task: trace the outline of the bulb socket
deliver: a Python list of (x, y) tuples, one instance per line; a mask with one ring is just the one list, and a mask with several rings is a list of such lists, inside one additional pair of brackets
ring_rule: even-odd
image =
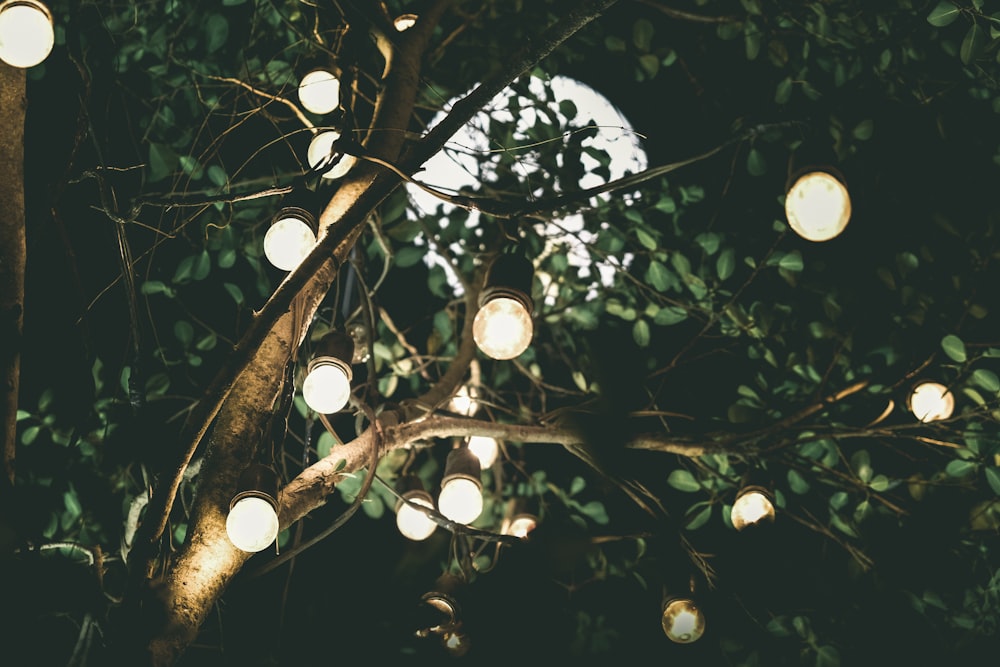
[(350, 382), (353, 378), (351, 366), (354, 356), (354, 339), (347, 333), (337, 330), (332, 330), (324, 335), (318, 342), (315, 348), (313, 357), (307, 366), (307, 374), (317, 367), (323, 365), (332, 365), (341, 369)]
[(21, 6), (33, 8), (43, 13), (51, 25), (53, 22), (53, 17), (51, 11), (46, 4), (37, 0), (5, 0), (0, 3), (0, 13), (10, 8)]
[(451, 450), (447, 456), (441, 487), (443, 488), (451, 481), (455, 479), (467, 479), (473, 481), (478, 488), (482, 489), (480, 461), (465, 444)]
[(230, 511), (242, 498), (255, 497), (265, 499), (277, 512), (278, 506), (277, 498), (279, 482), (277, 473), (271, 467), (261, 464), (252, 464), (241, 473), (237, 485), (237, 491), (230, 503)]
[(417, 498), (424, 499), (433, 507), (433, 497), (426, 490), (421, 480), (417, 475), (411, 474), (401, 475), (394, 487), (397, 494), (402, 497), (396, 501), (395, 508), (396, 513), (405, 504), (405, 500), (411, 500)]
[(531, 296), (534, 268), (531, 262), (522, 255), (504, 254), (496, 257), (487, 270), (483, 289), (479, 298), (480, 307), (492, 299), (503, 297), (514, 299), (523, 305), (529, 314), (533, 312), (533, 302)]

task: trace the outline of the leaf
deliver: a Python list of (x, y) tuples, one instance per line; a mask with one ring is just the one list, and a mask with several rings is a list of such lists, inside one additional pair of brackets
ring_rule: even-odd
[(689, 471), (682, 469), (678, 469), (671, 472), (668, 478), (668, 484), (679, 491), (688, 492), (696, 492), (701, 489), (701, 485)]
[(804, 267), (803, 259), (799, 251), (795, 250), (782, 256), (779, 262), (779, 267), (792, 272), (801, 272)]
[(663, 326), (667, 326), (679, 323), (687, 319), (688, 314), (686, 310), (675, 306), (667, 306), (658, 311), (654, 318), (654, 323)]
[(176, 338), (186, 347), (190, 344), (193, 338), (194, 332), (193, 326), (187, 320), (180, 320), (174, 323), (174, 333)]
[(688, 520), (685, 526), (686, 530), (695, 530), (706, 524), (711, 517), (712, 511), (712, 505), (708, 505), (700, 509), (702, 510)]
[(993, 467), (987, 467), (984, 472), (987, 482), (996, 495), (1000, 496), (1000, 470)]
[(649, 250), (656, 250), (658, 246), (656, 239), (648, 232), (640, 228), (636, 228), (635, 232), (638, 240), (642, 246)]
[(425, 249), (417, 246), (405, 246), (395, 253), (394, 260), (395, 265), (401, 268), (407, 268), (415, 265), (421, 261), (425, 254)]
[(869, 453), (865, 450), (858, 450), (851, 457), (851, 467), (860, 480), (866, 483), (872, 478), (873, 472)]
[(863, 141), (870, 139), (874, 130), (874, 123), (870, 118), (862, 121), (856, 126), (852, 132), (853, 138)]
[(197, 255), (194, 260), (192, 266), (192, 278), (195, 280), (202, 280), (208, 276), (211, 268), (211, 260), (207, 250), (203, 250), (200, 255)]
[(959, 8), (952, 3), (946, 0), (941, 0), (930, 13), (927, 18), (928, 23), (936, 27), (944, 27), (950, 24), (958, 18), (961, 12)]
[(956, 478), (965, 476), (974, 470), (977, 466), (976, 462), (960, 459), (955, 459), (948, 463), (945, 468), (945, 472), (949, 475)]
[(995, 393), (1000, 391), (1000, 379), (993, 371), (986, 369), (976, 369), (972, 375), (972, 380), (983, 389)]
[(167, 145), (153, 142), (149, 144), (148, 158), (149, 162), (149, 178), (150, 182), (156, 182), (166, 177), (176, 169), (179, 163), (179, 159), (175, 152)]
[(799, 472), (793, 469), (789, 469), (787, 475), (789, 487), (794, 493), (802, 495), (808, 492), (810, 487), (808, 483)]
[(225, 17), (218, 14), (210, 14), (205, 21), (204, 28), (206, 36), (206, 49), (208, 53), (213, 53), (224, 45), (228, 37), (229, 31), (229, 24)]
[(646, 273), (646, 280), (651, 285), (659, 292), (663, 292), (667, 290), (670, 284), (670, 279), (669, 270), (661, 263), (652, 259)]
[(600, 501), (595, 500), (587, 503), (580, 508), (581, 512), (590, 518), (596, 523), (600, 525), (607, 525), (609, 522), (609, 518), (604, 504)]
[(633, 43), (639, 51), (648, 52), (651, 46), (651, 42), (654, 32), (654, 25), (647, 19), (641, 18), (633, 24)]
[(964, 342), (957, 336), (953, 334), (949, 334), (941, 339), (941, 346), (946, 355), (954, 361), (960, 363), (964, 363), (967, 358), (966, 348)]
[(786, 104), (790, 99), (793, 88), (792, 80), (787, 76), (777, 85), (774, 98), (775, 104)]
[(717, 261), (716, 266), (717, 273), (720, 281), (724, 281), (730, 277), (733, 273), (736, 265), (735, 258), (735, 249), (730, 247), (724, 250), (720, 255)]
[(644, 348), (648, 346), (650, 341), (650, 328), (648, 322), (644, 319), (639, 318), (634, 324), (632, 332), (634, 340), (638, 346)]
[(207, 173), (210, 181), (217, 186), (221, 188), (226, 186), (228, 179), (227, 175), (224, 169), (218, 165), (212, 165), (208, 167)]
[(760, 152), (756, 148), (752, 148), (748, 154), (746, 167), (749, 174), (753, 176), (761, 176), (765, 174), (767, 170), (766, 163)]
[(816, 663), (815, 662), (816, 667), (840, 667), (840, 656), (838, 651), (833, 646), (827, 645), (817, 648)]
[(987, 46), (988, 38), (984, 30), (977, 24), (973, 24), (968, 30), (962, 42), (960, 50), (960, 57), (963, 64), (968, 65), (981, 56)]
[(237, 305), (242, 305), (244, 298), (242, 291), (238, 285), (226, 282), (223, 286)]

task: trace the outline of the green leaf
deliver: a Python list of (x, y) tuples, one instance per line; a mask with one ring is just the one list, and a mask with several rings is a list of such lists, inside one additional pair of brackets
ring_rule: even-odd
[(641, 228), (636, 228), (635, 231), (638, 240), (642, 246), (649, 250), (656, 250), (658, 246), (657, 239), (649, 233)]
[(987, 482), (996, 495), (1000, 496), (1000, 470), (994, 467), (987, 467), (984, 471)]
[(226, 172), (223, 168), (218, 165), (212, 165), (208, 167), (207, 173), (210, 181), (217, 186), (221, 188), (226, 186), (228, 179)]
[(686, 310), (675, 306), (668, 306), (660, 309), (654, 317), (654, 323), (658, 325), (665, 326), (676, 324), (685, 320), (688, 315)]
[(779, 262), (779, 267), (788, 271), (795, 272), (801, 272), (804, 267), (802, 256), (798, 250), (795, 250), (782, 256)]
[(870, 118), (862, 121), (853, 129), (852, 134), (854, 138), (863, 141), (870, 139), (874, 130), (874, 123)]
[(790, 99), (793, 88), (792, 80), (787, 76), (778, 84), (776, 88), (774, 100), (776, 104), (786, 104)]
[(199, 281), (204, 279), (209, 275), (211, 267), (211, 260), (207, 250), (203, 250), (199, 255), (195, 256), (192, 266), (192, 278)]
[(978, 464), (973, 461), (958, 459), (956, 459), (949, 462), (945, 468), (945, 472), (949, 475), (956, 478), (964, 476), (975, 470)]
[(974, 23), (968, 30), (962, 42), (960, 50), (960, 57), (963, 64), (968, 65), (980, 57), (983, 53), (989, 40), (985, 32), (979, 25)]
[(580, 511), (599, 525), (607, 525), (609, 522), (609, 517), (604, 505), (601, 501), (593, 500), (580, 507)]
[(860, 480), (866, 483), (872, 478), (873, 472), (869, 453), (865, 450), (859, 450), (852, 455), (850, 460), (852, 468)]
[(668, 478), (668, 484), (678, 490), (686, 492), (696, 492), (701, 490), (701, 485), (689, 471), (682, 469), (678, 469), (671, 472)]
[(941, 341), (941, 346), (946, 355), (954, 361), (960, 363), (964, 363), (967, 358), (966, 348), (964, 342), (957, 336), (953, 334), (947, 334)]
[(191, 343), (194, 333), (194, 329), (190, 322), (184, 320), (180, 320), (174, 323), (174, 333), (176, 338), (186, 347)]
[(938, 27), (944, 27), (950, 24), (959, 17), (961, 10), (951, 2), (945, 0), (941, 0), (935, 7), (927, 17), (927, 21), (932, 25)]
[(652, 259), (646, 273), (646, 280), (651, 285), (659, 292), (663, 292), (667, 290), (670, 284), (670, 277), (669, 270), (661, 263)]
[(644, 319), (640, 318), (635, 321), (632, 332), (634, 340), (639, 347), (644, 348), (648, 346), (650, 341), (650, 328), (648, 322)]
[(639, 51), (646, 52), (650, 50), (651, 42), (654, 32), (654, 25), (647, 19), (641, 18), (633, 24), (633, 43)]
[(395, 253), (394, 260), (395, 265), (401, 268), (407, 268), (415, 265), (421, 261), (425, 254), (425, 249), (417, 246), (405, 246)]
[(179, 163), (179, 159), (175, 152), (167, 145), (153, 142), (150, 142), (148, 151), (149, 169), (149, 182), (155, 182), (160, 181), (172, 173), (177, 167)]
[(793, 469), (789, 469), (787, 475), (789, 487), (794, 493), (802, 495), (808, 492), (810, 487), (808, 483), (799, 472)]
[(685, 524), (685, 528), (692, 531), (699, 528), (710, 520), (712, 513), (712, 505), (707, 505), (701, 509), (698, 513), (692, 516)]
[(756, 148), (752, 148), (748, 154), (746, 167), (749, 174), (753, 176), (761, 176), (765, 174), (767, 170), (766, 163), (761, 153)]
[(730, 277), (733, 273), (736, 265), (735, 258), (735, 249), (731, 247), (724, 249), (717, 260), (716, 267), (717, 273), (720, 281), (724, 281)]
[(225, 17), (218, 14), (210, 14), (205, 21), (204, 28), (206, 36), (206, 49), (208, 53), (212, 53), (216, 51), (224, 45), (228, 37), (229, 29), (229, 24)]
[(815, 666), (818, 667), (840, 667), (840, 655), (835, 647), (828, 645), (824, 645), (817, 649), (816, 661)]
[(976, 369), (972, 375), (972, 380), (983, 389), (995, 393), (1000, 391), (1000, 379), (995, 372), (987, 369)]
[(232, 283), (226, 282), (223, 286), (237, 305), (242, 305), (244, 298), (242, 291), (238, 285)]

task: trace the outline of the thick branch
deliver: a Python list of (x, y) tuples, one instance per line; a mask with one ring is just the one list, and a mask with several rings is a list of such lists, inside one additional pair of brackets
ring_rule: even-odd
[(3, 478), (13, 486), (15, 470), (16, 419), (18, 401), (21, 343), (23, 328), (25, 257), (24, 161), (24, 136), (26, 75), (24, 69), (16, 69), (0, 61), (0, 126), (4, 135), (0, 139), (0, 198), (0, 340), (5, 341), (0, 347), (0, 422), (3, 439)]

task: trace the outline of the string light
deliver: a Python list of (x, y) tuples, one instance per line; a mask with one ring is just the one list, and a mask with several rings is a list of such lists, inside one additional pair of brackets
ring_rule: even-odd
[(394, 19), (394, 26), (398, 32), (402, 32), (414, 26), (418, 18), (417, 14), (402, 14)]
[(317, 345), (315, 353), (307, 368), (307, 374), (302, 387), (303, 398), (309, 407), (318, 413), (329, 414), (340, 411), (347, 403), (350, 397), (351, 389), (352, 371), (350, 363), (354, 354), (354, 341), (348, 334), (334, 330), (324, 335)]
[(809, 171), (798, 178), (787, 192), (785, 202), (786, 217), (790, 227), (801, 237), (814, 242), (827, 241), (839, 235), (847, 227), (851, 214), (851, 201), (847, 189), (842, 180), (829, 171), (815, 170)]
[[(333, 152), (333, 143), (341, 137), (340, 133), (334, 130), (328, 130), (316, 134), (310, 142), (307, 151), (307, 159), (312, 169), (318, 169), (329, 159)], [(343, 155), (340, 159), (322, 174), (322, 178), (331, 180), (343, 177), (355, 163), (355, 157), (348, 155)]]
[(741, 488), (732, 506), (731, 517), (732, 524), (737, 531), (742, 530), (748, 526), (774, 520), (775, 516), (775, 511), (770, 492), (763, 486), (749, 485)]
[(691, 643), (698, 640), (703, 634), (705, 629), (705, 617), (699, 607), (689, 598), (676, 597), (667, 600), (664, 604), (661, 621), (664, 632), (669, 639), (677, 643)]
[(404, 537), (414, 541), (421, 541), (430, 537), (434, 532), (437, 526), (427, 513), (413, 507), (410, 503), (433, 509), (434, 505), (431, 495), (425, 490), (419, 478), (414, 475), (403, 475), (397, 483), (396, 490), (401, 497), (397, 502), (395, 507), (397, 528)]
[(533, 276), (533, 266), (527, 259), (519, 255), (499, 255), (488, 268), (484, 289), (480, 296), (480, 304), (473, 323), (473, 336), (477, 345), (483, 353), (492, 358), (500, 360), (512, 359), (523, 353), (530, 344), (533, 333), (531, 315), (533, 304), (530, 295)]
[(18, 68), (30, 68), (43, 62), (51, 52), (55, 41), (52, 14), (46, 5), (36, 0), (7, 0), (0, 3), (0, 59), (9, 65)]
[(306, 110), (319, 115), (327, 114), (338, 108), (340, 101), (340, 83), (338, 78), (326, 69), (319, 68), (311, 71), (301, 78), (298, 88), (298, 94), (300, 102)]
[(438, 502), (438, 507), (441, 514), (458, 524), (469, 524), (476, 520), (482, 512), (483, 506), (480, 460), (464, 445), (451, 450), (447, 456)]
[(315, 246), (317, 225), (315, 217), (310, 211), (293, 201), (289, 201), (274, 216), (263, 241), (264, 254), (270, 263), (280, 270), (293, 271)]
[(276, 473), (269, 467), (259, 464), (253, 464), (240, 475), (236, 494), (231, 501), (226, 523), (227, 536), (233, 545), (244, 552), (253, 553), (264, 550), (276, 540), (279, 530), (277, 494), (278, 480)]
[(451, 398), (449, 402), (449, 411), (465, 416), (472, 416), (479, 410), (479, 404), (477, 400), (478, 394), (478, 390), (473, 387), (462, 385)]
[(470, 450), (478, 459), (482, 470), (490, 468), (495, 462), (498, 456), (499, 450), (499, 445), (496, 439), (484, 436), (471, 436), (468, 441), (468, 446)]
[(927, 423), (947, 419), (952, 415), (955, 405), (954, 395), (942, 384), (930, 381), (926, 381), (915, 385), (908, 399), (908, 405), (910, 410), (919, 421)]

